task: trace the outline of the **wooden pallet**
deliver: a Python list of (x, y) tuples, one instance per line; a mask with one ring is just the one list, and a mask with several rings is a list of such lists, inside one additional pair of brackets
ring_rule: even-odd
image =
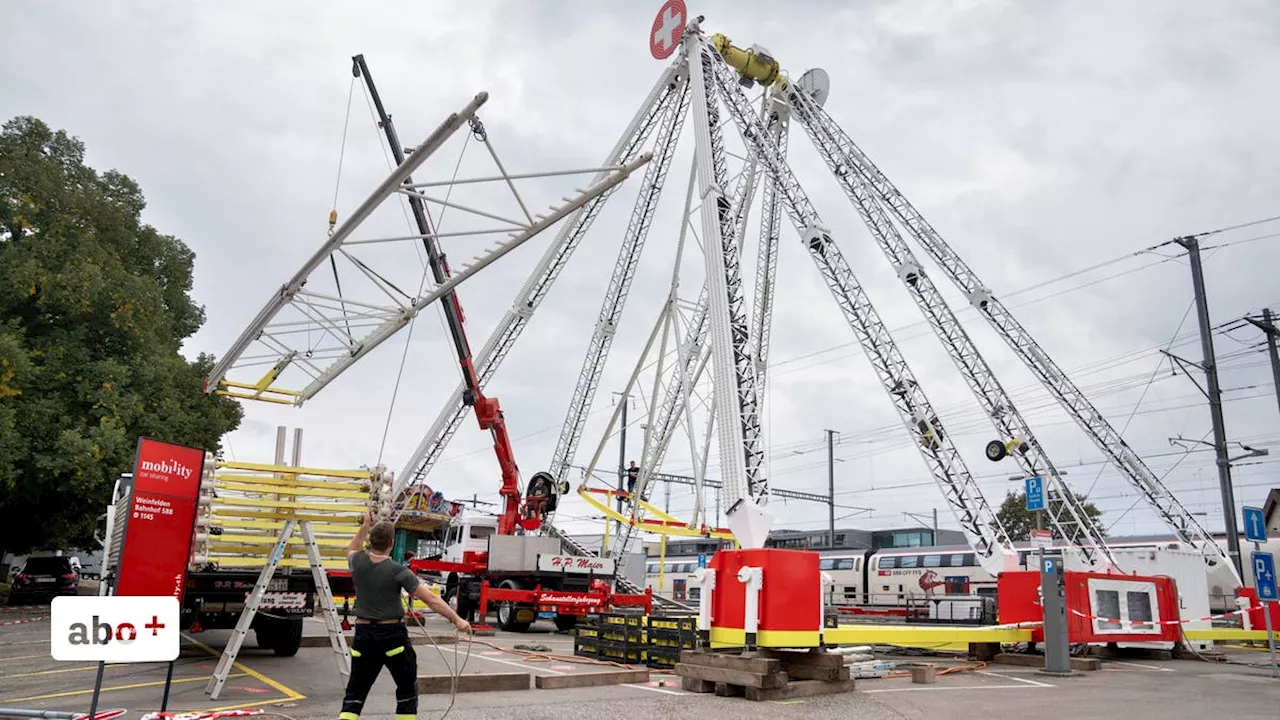
[(673, 672), (681, 678), (683, 689), (690, 692), (711, 693), (724, 697), (742, 696), (755, 701), (770, 701), (847, 692), (854, 690), (854, 682), (840, 655), (815, 649), (805, 652), (762, 649), (751, 653), (687, 650), (682, 652)]

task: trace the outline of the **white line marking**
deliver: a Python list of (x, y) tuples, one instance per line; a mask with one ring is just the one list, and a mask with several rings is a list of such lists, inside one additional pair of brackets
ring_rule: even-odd
[(474, 655), (471, 657), (477, 657), (483, 660), (494, 662), (517, 667), (533, 672), (544, 672), (557, 675), (563, 675), (567, 673), (560, 671), (552, 670), (549, 668), (536, 666), (530, 663), (524, 662), (518, 662), (497, 658), (480, 655)]
[(623, 686), (627, 687), (674, 695), (681, 695), (686, 694), (680, 691), (667, 690), (663, 688), (651, 687), (646, 685), (634, 684), (628, 684), (624, 683)]
[(983, 685), (979, 686), (959, 686), (937, 687), (923, 687), (915, 688), (911, 687), (875, 689), (860, 691), (866, 693), (883, 693), (917, 691), (951, 691), (974, 690), (1005, 689), (1020, 689), (1024, 690), (1029, 687), (1025, 685)]
[(1055, 687), (1054, 685), (1032, 680), (1009, 675), (1003, 675), (985, 671), (974, 671), (980, 674), (1005, 680), (1009, 680), (1039, 687)]
[(1107, 660), (1107, 664), (1115, 664), (1156, 671), (1171, 672), (1176, 672), (1174, 669), (1157, 666), (1121, 661)]

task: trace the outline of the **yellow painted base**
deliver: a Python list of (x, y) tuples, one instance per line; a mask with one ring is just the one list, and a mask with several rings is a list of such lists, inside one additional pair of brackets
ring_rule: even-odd
[(1031, 641), (1032, 631), (1027, 629), (988, 627), (931, 626), (880, 625), (855, 625), (836, 628), (827, 628), (822, 632), (826, 645), (871, 645), (876, 644), (944, 650), (967, 650), (970, 643), (1022, 643)]
[(1257, 641), (1266, 642), (1267, 634), (1265, 630), (1246, 630), (1239, 628), (1208, 628), (1206, 629), (1184, 629), (1184, 634), (1187, 640), (1196, 641)]
[[(756, 632), (756, 645), (760, 647), (818, 647), (823, 644), (821, 632), (815, 631), (765, 631)], [(738, 647), (745, 645), (745, 630), (741, 629), (712, 627), (709, 634), (712, 647)]]

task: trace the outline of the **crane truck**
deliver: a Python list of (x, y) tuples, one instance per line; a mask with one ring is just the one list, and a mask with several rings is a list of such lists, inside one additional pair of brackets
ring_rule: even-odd
[[(483, 394), (465, 329), (462, 309), (456, 292), (451, 290), (442, 299), (443, 312), (464, 380), (463, 403), (472, 407), (480, 429), (490, 431), (501, 475), (501, 511), (496, 517), (466, 516), (451, 521), (441, 558), (411, 560), (412, 570), (444, 578), (445, 596), (464, 617), (486, 616), (489, 602), (495, 603), (500, 628), (523, 632), (541, 614), (551, 614), (559, 630), (571, 629), (582, 615), (620, 606), (650, 607), (652, 593), (615, 594), (612, 589), (618, 573), (614, 559), (594, 557), (571, 545), (576, 554), (563, 552), (568, 541), (543, 522), (568, 487), (543, 471), (533, 475), (523, 495), (519, 486), (519, 474), (499, 400)], [(411, 192), (407, 198), (436, 285), (448, 282), (451, 273), (421, 198)], [(374, 84), (362, 54), (353, 57), (352, 74), (364, 81), (396, 164), (404, 164), (405, 154), (393, 123)], [(481, 142), (486, 140), (484, 125), (474, 116), (470, 121), (470, 130)], [(399, 519), (406, 495), (402, 491), (387, 514)], [(542, 528), (551, 534), (533, 535)]]

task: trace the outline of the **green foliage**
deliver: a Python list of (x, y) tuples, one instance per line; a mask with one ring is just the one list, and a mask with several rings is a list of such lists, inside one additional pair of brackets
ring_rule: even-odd
[[(997, 514), (998, 519), (1013, 541), (1029, 541), (1030, 531), (1036, 527), (1035, 512), (1026, 510), (1026, 501), (1025, 492), (1009, 491)], [(1105, 529), (1098, 521), (1102, 513), (1092, 502), (1082, 502), (1085, 514), (1094, 520), (1101, 532), (1105, 536)], [(1061, 539), (1061, 533), (1052, 525), (1047, 512), (1044, 513), (1043, 526), (1052, 531), (1052, 536), (1056, 539)], [(1056, 510), (1056, 504), (1061, 502), (1052, 492), (1048, 499)]]
[(16, 553), (46, 547), (93, 547), (92, 534), (97, 516), (103, 512), (116, 476), (130, 469), (140, 435), (218, 451), (220, 436), (238, 427), (243, 411), (233, 400), (203, 396), (202, 383), (214, 360), (202, 354), (192, 363), (179, 353), (182, 342), (204, 323), (204, 310), (191, 300), (194, 254), (179, 240), (140, 222), (145, 199), (135, 181), (116, 171), (97, 172), (84, 164), (84, 144), (30, 116), (7, 121), (0, 133), (0, 518), (0, 547)]

